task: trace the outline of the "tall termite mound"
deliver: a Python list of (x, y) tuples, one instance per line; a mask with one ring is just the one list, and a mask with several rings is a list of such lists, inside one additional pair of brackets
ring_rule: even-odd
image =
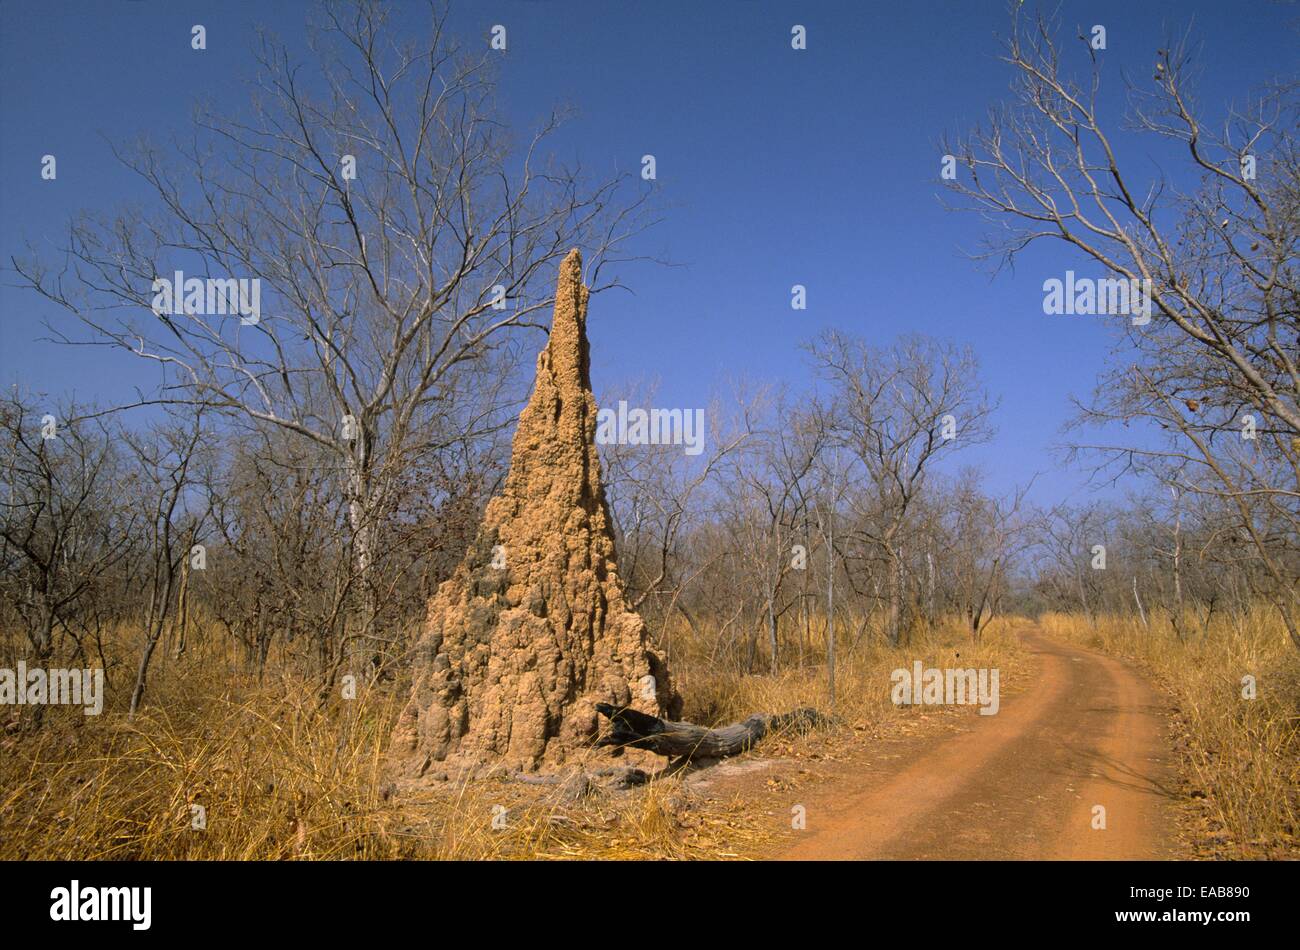
[(475, 541), (457, 569), (433, 596), (417, 648), (412, 695), (396, 726), (392, 750), (397, 769), (407, 775), (423, 775), (435, 761), (470, 772), (494, 764), (531, 771), (560, 764), (574, 750), (590, 745), (598, 731), (597, 702), (676, 718), (681, 706), (662, 660), (649, 649), (644, 621), (628, 606), (617, 570), (614, 541), (595, 444), (596, 406), (591, 390), (585, 323), (588, 291), (582, 282), (581, 256), (575, 248), (561, 263), (549, 342), (538, 357), (535, 384), (514, 436), (510, 469), (502, 493), (489, 501)]

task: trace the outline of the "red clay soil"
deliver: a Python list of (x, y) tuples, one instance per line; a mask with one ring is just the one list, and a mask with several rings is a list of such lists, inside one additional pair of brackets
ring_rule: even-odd
[[(1125, 663), (1048, 639), (1034, 630), (1023, 635), (1026, 648), (1035, 656), (1039, 670), (1026, 692), (1004, 698), (998, 715), (969, 717), (967, 732), (915, 746), (908, 755), (861, 777), (845, 771), (809, 793), (805, 802), (807, 824), (775, 858), (811, 860), (908, 859), (1156, 859), (1177, 857), (1173, 813), (1166, 792), (1175, 774), (1165, 738), (1165, 706), (1156, 692)], [(1105, 829), (1094, 829), (1094, 807), (1105, 807)]]

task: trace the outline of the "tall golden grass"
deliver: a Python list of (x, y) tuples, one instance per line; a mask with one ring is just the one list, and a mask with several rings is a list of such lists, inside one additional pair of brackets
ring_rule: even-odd
[[(1198, 856), (1243, 859), (1295, 857), (1300, 853), (1297, 824), (1300, 807), (1300, 659), (1277, 615), (1261, 606), (1244, 616), (1214, 618), (1207, 628), (1189, 614), (1181, 625), (1188, 639), (1180, 640), (1169, 615), (1156, 612), (1145, 627), (1137, 617), (1101, 616), (1094, 623), (1079, 614), (1047, 614), (1040, 623), (1047, 634), (1075, 641), (1107, 653), (1132, 658), (1147, 669), (1171, 695), (1176, 712), (1176, 745), (1186, 794), (1186, 832)], [(1244, 677), (1254, 677), (1256, 698), (1243, 697)]]
[[(246, 671), (213, 629), (197, 637), (193, 653), (179, 660), (168, 657), (151, 676), (145, 706), (133, 722), (124, 715), (130, 684), (115, 682), (102, 716), (86, 718), (79, 709), (49, 708), (41, 728), (28, 731), (12, 720), (0, 738), (0, 859), (289, 859), (734, 858), (752, 854), (773, 832), (743, 800), (714, 801), (691, 795), (677, 776), (637, 789), (573, 801), (554, 786), (533, 786), (506, 778), (398, 790), (383, 772), (383, 746), (409, 687), (404, 682), (359, 686), (353, 700), (335, 694), (320, 703), (316, 680), (274, 670), (260, 679)], [(838, 657), (837, 728), (845, 738), (909, 714), (889, 703), (890, 671), (918, 659), (933, 664), (1008, 667), (1019, 650), (1010, 623), (999, 623), (976, 648), (956, 625), (918, 633), (909, 646), (894, 650), (869, 635)], [(670, 631), (678, 640), (672, 663), (692, 721), (719, 725), (759, 711), (781, 711), (806, 704), (829, 712), (822, 644), (812, 643), (803, 665), (769, 677), (716, 669), (703, 646), (685, 642), (685, 631)], [(131, 631), (124, 630), (109, 643), (112, 668), (121, 681), (131, 655)], [(801, 736), (781, 743), (797, 755)]]

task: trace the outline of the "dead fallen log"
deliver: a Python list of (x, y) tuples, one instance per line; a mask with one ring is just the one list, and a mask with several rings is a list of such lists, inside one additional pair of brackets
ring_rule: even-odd
[(809, 728), (829, 723), (831, 719), (810, 708), (802, 708), (783, 714), (755, 714), (738, 723), (715, 729), (684, 722), (669, 721), (628, 708), (619, 708), (609, 704), (597, 703), (596, 711), (610, 720), (610, 730), (594, 744), (599, 747), (634, 748), (646, 750), (668, 757), (678, 766), (694, 760), (727, 758), (747, 751), (769, 734), (793, 726)]

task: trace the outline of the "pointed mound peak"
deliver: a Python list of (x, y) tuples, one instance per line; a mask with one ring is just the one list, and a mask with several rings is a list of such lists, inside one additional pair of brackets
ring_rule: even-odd
[(546, 352), (549, 357), (549, 367), (562, 396), (582, 395), (580, 391), (590, 392), (589, 368), (585, 330), (588, 290), (582, 282), (582, 258), (578, 249), (574, 248), (566, 256), (560, 265), (550, 337)]

